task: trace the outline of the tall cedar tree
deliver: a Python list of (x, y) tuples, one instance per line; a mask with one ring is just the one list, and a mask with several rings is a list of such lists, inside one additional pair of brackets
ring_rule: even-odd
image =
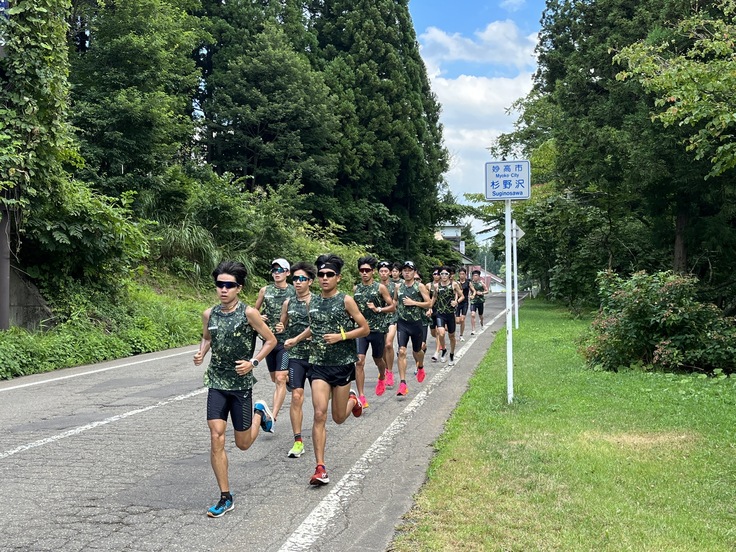
[(99, 2), (77, 2), (70, 23), (72, 102), (72, 121), (78, 131), (85, 167), (78, 175), (92, 182), (106, 194), (116, 197), (129, 189), (146, 195), (155, 195), (162, 185), (167, 167), (183, 161), (193, 139), (192, 99), (199, 82), (199, 72), (192, 58), (192, 52), (200, 40), (195, 19), (178, 6), (177, 0), (127, 0)]
[[(611, 0), (583, 1), (549, 0), (543, 16), (538, 49), (540, 67), (536, 77), (536, 86), (542, 93), (550, 95), (561, 116), (552, 131), (557, 144), (558, 168), (563, 188), (582, 204), (598, 207), (608, 228), (598, 247), (607, 254), (608, 267), (620, 270), (642, 269), (655, 270), (670, 268), (679, 271), (691, 270), (703, 277), (721, 280), (727, 277), (726, 272), (713, 272), (719, 260), (712, 256), (712, 235), (725, 228), (719, 214), (722, 185), (712, 180), (706, 183), (707, 165), (682, 153), (683, 130), (651, 122), (654, 100), (636, 82), (615, 80), (620, 67), (613, 63), (613, 57), (621, 48), (646, 37), (649, 32), (685, 15), (689, 3), (669, 0)], [(625, 238), (631, 221), (648, 234), (649, 250), (631, 251)], [(661, 262), (663, 252), (669, 252), (669, 262)], [(698, 252), (698, 256), (689, 257), (688, 252)]]
[[(294, 48), (307, 48), (309, 40), (304, 23), (300, 22), (291, 4), (287, 4), (286, 12), (274, 12), (272, 8), (255, 3), (237, 2), (222, 3), (205, 1), (204, 8), (212, 39), (201, 50), (200, 62), (204, 70), (204, 85), (200, 91), (199, 104), (204, 120), (206, 157), (218, 174), (229, 172), (241, 179), (246, 188), (281, 186), (296, 177), (301, 179), (303, 193), (330, 196), (333, 192), (337, 162), (334, 145), (337, 141), (339, 130), (330, 91), (319, 72), (313, 70), (305, 53)], [(285, 29), (295, 33), (287, 37)], [(289, 23), (276, 24), (286, 19)]]
[(356, 241), (373, 245), (386, 256), (418, 255), (435, 229), (440, 211), (438, 198), (448, 164), (448, 155), (442, 141), (442, 127), (439, 121), (440, 106), (430, 88), (425, 66), (422, 61), (406, 0), (336, 0), (308, 2), (310, 26), (316, 34), (319, 46), (315, 63), (324, 67), (328, 84), (339, 99), (337, 112), (340, 116), (343, 132), (338, 149), (340, 162), (335, 195), (330, 215), (346, 226), (348, 236)]

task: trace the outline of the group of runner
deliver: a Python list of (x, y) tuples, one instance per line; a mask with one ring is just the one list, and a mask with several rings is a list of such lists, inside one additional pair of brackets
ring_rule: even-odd
[[(424, 285), (413, 261), (392, 263), (365, 256), (356, 263), (361, 277), (351, 296), (338, 290), (344, 261), (334, 254), (321, 255), (314, 264), (302, 261), (292, 265), (284, 258), (275, 259), (270, 266), (273, 282), (261, 288), (254, 307), (247, 306), (238, 298), (248, 272), (242, 263), (224, 261), (212, 273), (221, 303), (204, 311), (202, 341), (193, 362), (201, 366), (207, 351), (213, 352), (203, 380), (208, 389), (207, 416), (211, 439), (211, 463), (222, 496), (207, 512), (210, 517), (220, 517), (235, 507), (229, 487), (225, 434), (228, 415), (232, 418), (236, 446), (244, 451), (252, 445), (261, 430), (272, 433), (287, 392), (291, 393), (289, 414), (295, 441), (287, 456), (297, 458), (304, 454), (302, 431), (305, 382), (309, 379), (314, 413), (312, 436), (316, 466), (309, 483), (315, 486), (330, 483), (325, 464), (326, 427), (328, 407), (334, 422), (341, 424), (351, 415), (359, 418), (369, 405), (365, 392), (366, 357), (369, 349), (379, 374), (375, 392), (378, 397), (394, 387), (394, 356), (398, 369), (397, 397), (407, 396), (407, 353), (409, 342), (416, 365), (415, 378), (420, 384), (426, 377), (424, 360), (429, 330), (437, 340), (432, 362), (455, 362), (456, 329), (459, 324), (462, 342), (467, 312), (471, 310), (471, 335), (475, 333), (476, 316), (483, 327), (483, 306), (488, 289), (476, 270), (468, 281), (466, 269), (461, 268), (455, 281), (453, 267), (443, 266), (434, 268), (431, 281)], [(274, 387), (272, 410), (263, 400), (253, 402), (254, 368), (265, 361)], [(264, 341), (256, 352), (256, 335)], [(317, 279), (319, 294), (310, 288)]]

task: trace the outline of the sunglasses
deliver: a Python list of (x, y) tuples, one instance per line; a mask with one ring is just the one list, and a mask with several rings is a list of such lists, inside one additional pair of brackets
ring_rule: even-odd
[(359, 271), (361, 273), (369, 273), (373, 272), (373, 269), (371, 268), (360, 268)]
[(276, 268), (272, 268), (271, 271), (272, 274), (276, 273), (280, 274), (288, 271), (287, 269), (280, 267), (274, 267)]
[(435, 276), (439, 275), (439, 272), (433, 272), (432, 275)]
[(337, 273), (333, 271), (321, 271), (316, 274), (320, 278), (331, 278), (336, 277)]
[(448, 276), (449, 274), (449, 272), (444, 271), (439, 273), (442, 276)]
[(237, 282), (227, 281), (219, 281), (219, 280), (215, 282), (216, 287), (221, 289), (223, 288), (227, 289), (231, 289), (239, 287), (239, 285)]
[(312, 279), (306, 276), (295, 276), (292, 278), (292, 282), (294, 283), (301, 282), (306, 282)]

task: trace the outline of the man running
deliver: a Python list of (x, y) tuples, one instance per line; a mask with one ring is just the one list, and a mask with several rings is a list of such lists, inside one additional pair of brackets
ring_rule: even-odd
[(421, 383), (426, 376), (423, 364), (424, 354), (422, 347), (423, 331), (421, 322), (423, 311), (429, 308), (431, 304), (428, 291), (423, 283), (414, 281), (416, 267), (412, 261), (404, 261), (402, 269), (403, 281), (397, 286), (394, 292), (394, 299), (398, 312), (398, 322), (397, 326), (399, 353), (398, 362), (400, 382), (397, 396), (406, 396), (408, 392), (406, 380), (407, 358), (407, 346), (411, 338), (413, 355), (417, 366), (417, 381)]
[(478, 314), (480, 327), (483, 327), (484, 322), (483, 318), (485, 298), (488, 289), (484, 281), (480, 280), (480, 271), (475, 269), (472, 273), (472, 281), (470, 285), (470, 298), (471, 320), (471, 335), (475, 335), (475, 327), (476, 311)]
[(317, 466), (309, 483), (313, 485), (323, 485), (329, 483), (325, 462), (326, 426), (328, 405), (332, 399), (332, 419), (338, 424), (343, 423), (352, 412), (356, 418), (362, 415), (362, 405), (356, 392), (349, 387), (355, 378), (356, 346), (355, 339), (367, 336), (371, 330), (353, 298), (339, 291), (337, 287), (344, 262), (340, 257), (331, 254), (319, 256), (316, 263), (321, 294), (313, 298), (309, 306), (310, 332), (313, 340), (310, 357), (311, 367), (307, 376), (311, 385), (314, 414), (312, 433), (314, 452)]
[(465, 321), (469, 305), (470, 282), (467, 278), (467, 270), (462, 266), (458, 271), (458, 284), (462, 290), (463, 298), (458, 304), (455, 309), (456, 325), (459, 326), (459, 338), (461, 342), (464, 341)]
[(304, 446), (302, 437), (303, 407), (305, 383), (310, 366), (309, 362), (310, 344), (309, 338), (311, 334), (309, 327), (309, 307), (314, 295), (309, 289), (316, 276), (316, 266), (305, 262), (297, 262), (291, 268), (291, 280), (295, 290), (295, 297), (287, 299), (283, 305), (280, 323), (277, 327), (277, 332), (283, 331), (284, 348), (288, 353), (288, 387), (291, 391), (290, 419), (294, 436), (294, 444), (287, 454), (291, 458), (298, 458), (304, 453)]
[[(384, 357), (384, 361), (386, 368), (386, 377), (385, 384), (387, 388), (393, 389), (394, 383), (394, 374), (393, 370), (394, 362), (394, 342), (396, 335), (397, 323), (398, 317), (396, 311), (386, 314), (388, 328), (385, 339)], [(381, 261), (378, 265), (378, 271), (381, 282), (386, 286), (391, 297), (394, 298), (394, 290), (400, 281), (396, 278), (394, 278), (394, 274), (399, 275), (400, 271), (397, 263), (393, 264), (386, 261)]]
[(447, 349), (445, 339), (446, 334), (449, 334), (450, 348), (450, 365), (454, 365), (454, 356), (456, 343), (455, 334), (456, 325), (455, 320), (455, 308), (462, 297), (462, 293), (457, 283), (450, 280), (450, 270), (446, 265), (440, 268), (440, 280), (435, 288), (435, 295), (436, 299), (435, 306), (435, 323), (437, 335), (437, 340), (440, 347), (440, 358), (443, 363), (447, 360)]
[(361, 312), (366, 319), (370, 328), (370, 334), (366, 337), (358, 338), (357, 343), (356, 385), (361, 403), (364, 409), (369, 406), (364, 393), (365, 365), (367, 351), (370, 344), (373, 358), (379, 372), (378, 381), (375, 389), (376, 395), (381, 396), (385, 390), (386, 365), (383, 357), (384, 353), (386, 333), (388, 329), (388, 320), (382, 313), (390, 314), (396, 310), (386, 285), (373, 280), (377, 261), (373, 256), (364, 256), (357, 261), (361, 280), (354, 288), (354, 298)]
[[(238, 296), (245, 282), (247, 271), (243, 263), (224, 261), (212, 273), (218, 292), (219, 304), (204, 311), (202, 315), (203, 328), (201, 345), (193, 358), (195, 366), (201, 365), (207, 352), (211, 349), (212, 353), (204, 378), (204, 385), (208, 388), (207, 407), (207, 418), (211, 439), (211, 463), (220, 491), (220, 500), (206, 512), (209, 517), (220, 517), (234, 508), (234, 501), (230, 491), (228, 473), (228, 461), (225, 449), (225, 433), (229, 414), (233, 424), (236, 447), (245, 451), (255, 442), (260, 428), (270, 432), (272, 428), (272, 415), (264, 400), (252, 404), (252, 389), (257, 380), (252, 371), (276, 345), (276, 338), (263, 321), (258, 311), (241, 302)], [(264, 340), (262, 348), (254, 355), (257, 334)]]
[[(261, 311), (261, 315), (271, 331), (275, 332), (277, 324), (280, 320), (283, 303), (287, 299), (295, 296), (294, 288), (287, 282), (290, 272), (290, 265), (284, 258), (277, 258), (271, 264), (271, 274), (274, 282), (265, 286), (260, 289), (255, 305), (256, 309)], [(271, 379), (276, 385), (273, 396), (273, 407), (274, 423), (276, 422), (281, 407), (285, 399), (288, 370), (288, 356), (283, 346), (284, 334), (277, 334), (278, 342), (276, 346), (266, 358), (266, 362)]]

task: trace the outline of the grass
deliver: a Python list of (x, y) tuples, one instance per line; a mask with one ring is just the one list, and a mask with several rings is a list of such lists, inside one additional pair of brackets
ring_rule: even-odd
[(390, 550), (400, 551), (463, 550), (533, 551), (537, 550), (736, 551), (736, 381), (732, 378), (712, 378), (632, 371), (617, 373), (589, 371), (576, 351), (576, 339), (589, 325), (590, 320), (572, 320), (565, 311), (541, 301), (528, 301), (521, 311), (520, 329), (514, 333), (515, 402), (506, 405), (506, 342), (500, 335), (470, 381), (469, 387), (436, 445), (437, 452), (429, 468), (428, 479), (399, 530)]

